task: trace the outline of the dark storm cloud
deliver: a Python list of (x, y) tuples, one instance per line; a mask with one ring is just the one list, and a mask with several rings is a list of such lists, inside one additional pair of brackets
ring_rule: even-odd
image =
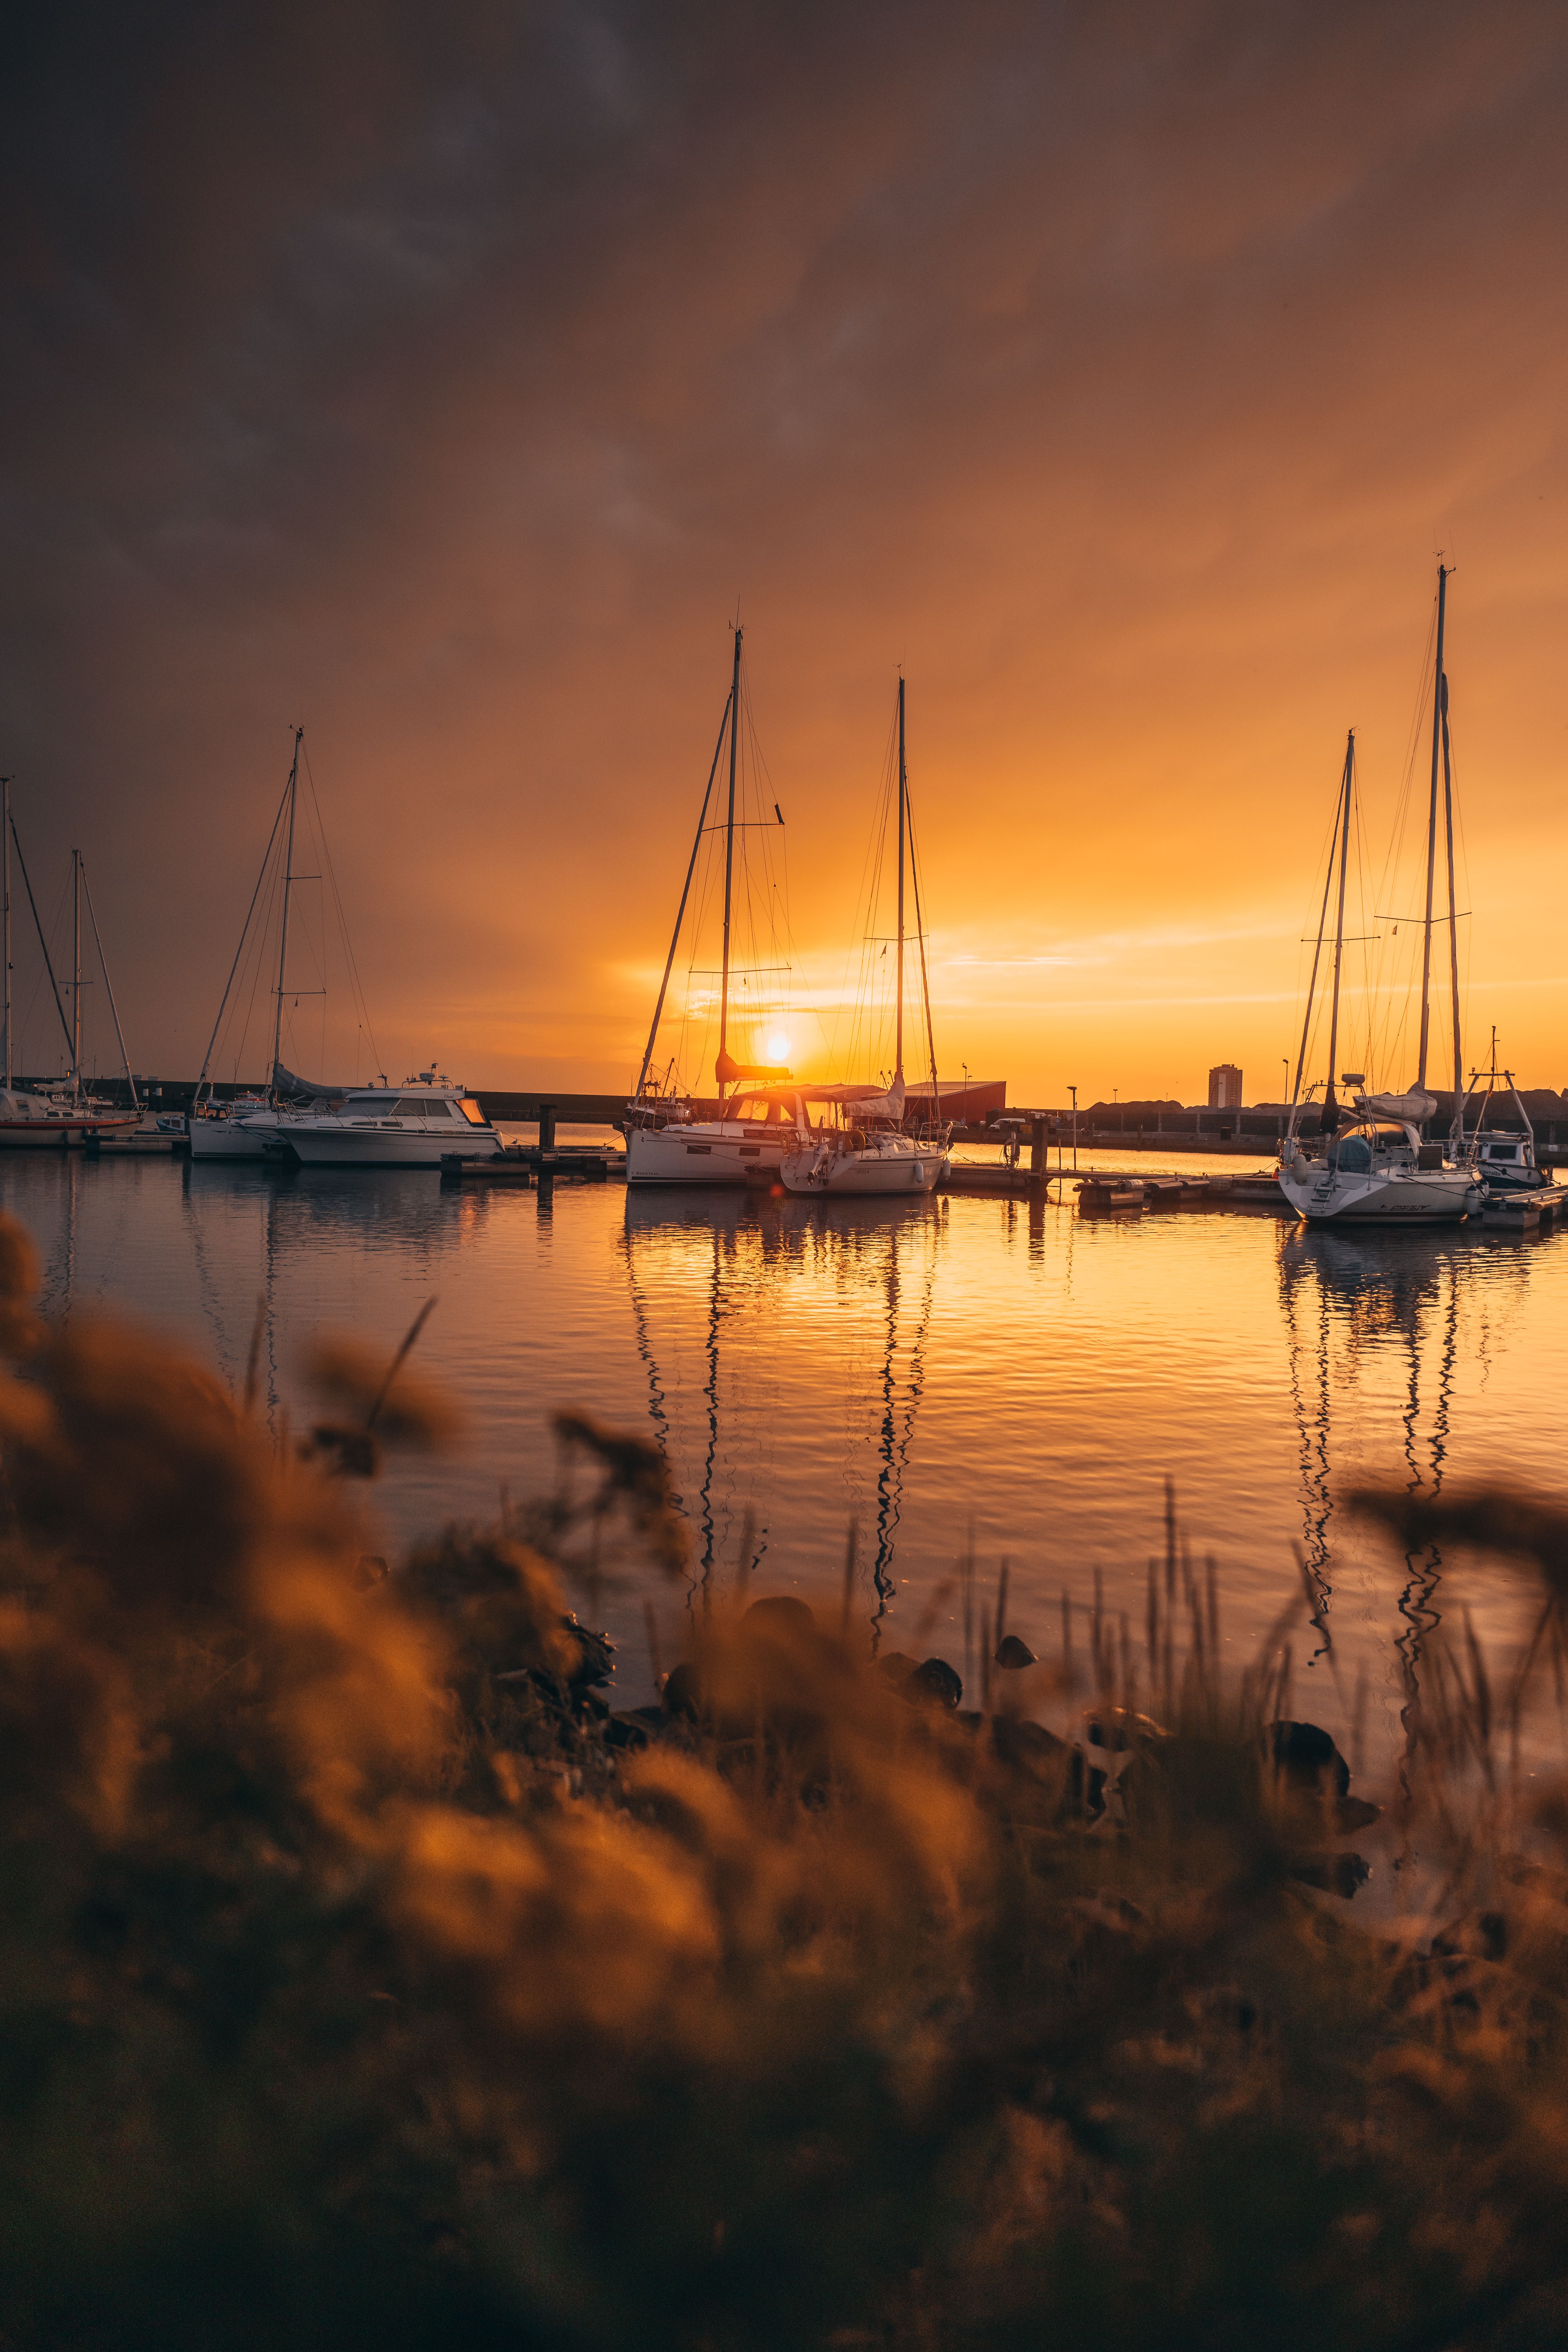
[[(616, 1056), (626, 1021), (581, 917), (658, 930), (671, 846), (661, 793), (686, 788), (739, 591), (773, 658), (776, 719), (805, 778), (842, 759), (900, 652), (941, 663), (949, 730), (986, 760), (999, 824), (1036, 822), (1039, 781), (1016, 756), (1020, 708), (1047, 678), (1091, 689), (1054, 717), (1059, 762), (1103, 755), (1107, 698), (1129, 734), (1111, 759), (1136, 774), (1222, 697), (1240, 732), (1290, 677), (1293, 632), (1322, 650), (1386, 590), (1386, 568), (1344, 576), (1346, 532), (1390, 546), (1420, 516), (1416, 582), (1440, 511), (1554, 457), (1563, 340), (1562, 112), (1568, 35), (1555, 8), (1441, 6), (374, 7), (333, 5), (42, 11), (8, 57), (4, 143), (7, 361), (0, 391), (8, 546), (3, 723), (42, 856), (78, 834), (108, 842), (129, 892), (183, 900), (180, 933), (122, 919), (136, 1015), (163, 1060), (192, 1057), (266, 797), (280, 780), (289, 719), (307, 715), (332, 781), (341, 853), (391, 931), (363, 956), (391, 996), (414, 987), (395, 935), (413, 905), (436, 920), (447, 995), (501, 1057), (488, 1020), (537, 1026), (534, 1052)], [(994, 894), (996, 847), (954, 832), (948, 872)], [(784, 676), (810, 684), (785, 719)]]

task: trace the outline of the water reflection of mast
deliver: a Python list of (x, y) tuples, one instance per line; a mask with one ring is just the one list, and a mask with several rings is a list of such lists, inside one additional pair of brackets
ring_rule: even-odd
[(279, 1191), (275, 1184), (268, 1186), (265, 1236), (262, 1303), (268, 1348), (268, 1379), (267, 1409), (268, 1426), (272, 1427), (279, 1399), (277, 1357), (277, 1321), (275, 1299), (277, 1266), (277, 1219), (279, 1208)]
[[(784, 1284), (849, 1278), (863, 1297), (873, 1265), (879, 1310), (869, 1362), (849, 1343), (832, 1359), (849, 1372), (849, 1391), (839, 1423), (856, 1467), (853, 1491), (864, 1492), (868, 1445), (873, 1459), (874, 1515), (875, 1540), (868, 1549), (872, 1626), (885, 1615), (896, 1589), (893, 1573), (904, 1482), (924, 1380), (924, 1349), (934, 1298), (935, 1253), (942, 1234), (922, 1200), (909, 1216), (879, 1202), (748, 1203), (729, 1200), (662, 1208), (653, 1196), (627, 1193), (626, 1255), (637, 1349), (646, 1370), (651, 1431), (669, 1470), (671, 1500), (692, 1529), (692, 1596), (710, 1593), (715, 1579), (733, 1566), (743, 1577), (754, 1573), (772, 1546), (767, 1456), (770, 1423), (752, 1380), (726, 1413), (721, 1399), (724, 1346), (748, 1356), (747, 1305), (769, 1314), (781, 1303)], [(683, 1243), (674, 1258), (694, 1274), (690, 1244), (700, 1231), (703, 1306), (699, 1318), (694, 1285), (679, 1284), (684, 1298), (672, 1336), (675, 1364), (656, 1341), (654, 1307), (658, 1288), (637, 1265), (638, 1241), (660, 1228)], [(911, 1329), (900, 1255), (913, 1231), (931, 1248)], [(731, 1496), (726, 1490), (739, 1477), (745, 1486), (742, 1558), (732, 1561)], [(701, 1354), (701, 1375), (689, 1386), (680, 1378), (679, 1363), (693, 1340)], [(700, 1396), (700, 1426), (693, 1428), (683, 1414)], [(652, 1265), (656, 1279), (662, 1261), (657, 1245)]]
[[(721, 1548), (721, 1515), (714, 1506), (714, 1483), (719, 1465), (721, 1331), (725, 1314), (723, 1282), (726, 1248), (735, 1238), (727, 1218), (734, 1204), (726, 1201), (723, 1209), (708, 1219), (711, 1247), (703, 1342), (704, 1374), (701, 1390), (705, 1420), (702, 1469), (697, 1496), (690, 1499), (680, 1488), (668, 1398), (654, 1351), (647, 1296), (637, 1278), (633, 1231), (629, 1223), (624, 1242), (637, 1350), (647, 1372), (650, 1414), (655, 1438), (670, 1475), (670, 1499), (676, 1509), (697, 1525), (696, 1555), (692, 1590), (709, 1596)], [(767, 1550), (767, 1521), (748, 1509), (744, 1524), (748, 1531), (739, 1566), (743, 1578), (754, 1572)], [(628, 1214), (658, 1214), (654, 1203), (628, 1196)], [(691, 1205), (683, 1202), (679, 1215), (682, 1224), (691, 1221)]]
[(189, 1230), (199, 1297), (204, 1316), (212, 1329), (214, 1347), (221, 1365), (226, 1354), (225, 1321), (218, 1288), (207, 1262), (203, 1228), (194, 1211), (192, 1161), (186, 1157), (181, 1175), (181, 1204), (183, 1219)]
[[(1412, 1756), (1419, 1736), (1421, 1696), (1418, 1669), (1426, 1641), (1441, 1623), (1441, 1612), (1435, 1605), (1444, 1563), (1439, 1545), (1432, 1543), (1405, 1554), (1406, 1580), (1397, 1603), (1406, 1626), (1396, 1641), (1406, 1695), (1399, 1715), (1405, 1735), (1405, 1759)], [(1437, 1403), (1430, 1444), (1430, 1493), (1440, 1492), (1447, 1455), (1458, 1339), (1458, 1260), (1452, 1250), (1447, 1254), (1448, 1297), (1440, 1363)], [(1409, 1328), (1411, 1363), (1406, 1411), (1405, 1453), (1410, 1474), (1408, 1491), (1415, 1494), (1427, 1485), (1427, 1475), (1416, 1459), (1415, 1423), (1419, 1407), (1418, 1300), (1413, 1301)]]
[(895, 1227), (889, 1237), (886, 1352), (882, 1370), (881, 1464), (878, 1479), (878, 1547), (872, 1573), (877, 1603), (872, 1615), (873, 1643), (879, 1638), (880, 1622), (896, 1589), (891, 1570), (901, 1508), (903, 1478), (923, 1382), (923, 1350), (934, 1289), (935, 1255), (929, 1256), (919, 1318), (911, 1348), (901, 1431), (899, 1423), (896, 1362), (900, 1294), (898, 1252), (900, 1228)]
[(668, 1468), (671, 1467), (669, 1451), (669, 1426), (666, 1396), (650, 1342), (647, 1303), (636, 1272), (635, 1258), (628, 1243), (625, 1245), (637, 1351), (647, 1370), (649, 1388), (649, 1411), (658, 1448)]
[(74, 1290), (77, 1248), (77, 1210), (79, 1153), (62, 1152), (66, 1202), (64, 1227), (57, 1262), (46, 1265), (40, 1290), (40, 1307), (46, 1318), (54, 1312), (58, 1297), (60, 1322), (68, 1322)]
[(707, 1407), (708, 1433), (700, 1496), (701, 1547), (700, 1563), (700, 1580), (706, 1602), (710, 1593), (714, 1551), (714, 1522), (712, 1507), (712, 1481), (717, 1453), (719, 1426), (718, 1399), (721, 1245), (719, 1224), (715, 1222), (712, 1236), (712, 1267), (710, 1289), (706, 1356), (708, 1372), (703, 1392)]
[(1320, 1276), (1317, 1286), (1317, 1340), (1315, 1353), (1315, 1413), (1309, 1419), (1306, 1392), (1301, 1375), (1302, 1343), (1298, 1323), (1296, 1293), (1305, 1272), (1301, 1261), (1287, 1254), (1282, 1262), (1282, 1286), (1288, 1333), (1289, 1378), (1298, 1437), (1307, 1572), (1316, 1604), (1310, 1621), (1321, 1637), (1321, 1646), (1309, 1662), (1313, 1664), (1333, 1646), (1328, 1618), (1332, 1601), (1328, 1530), (1332, 1510), (1329, 1460), (1331, 1378), (1329, 1361), (1331, 1322), (1327, 1290)]

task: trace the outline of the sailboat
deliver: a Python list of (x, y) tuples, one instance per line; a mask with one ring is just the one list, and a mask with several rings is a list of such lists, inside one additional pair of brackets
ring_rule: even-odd
[[(1474, 1170), (1458, 1155), (1449, 1162), (1440, 1142), (1423, 1142), (1419, 1129), (1438, 1109), (1426, 1087), (1429, 1038), (1432, 933), (1436, 859), (1438, 764), (1441, 753), (1446, 805), (1456, 1113), (1463, 1084), (1458, 967), (1453, 836), (1453, 803), (1444, 647), (1447, 570), (1439, 563), (1430, 803), (1427, 847), (1418, 1069), (1415, 1087), (1404, 1093), (1368, 1093), (1362, 1072), (1342, 1073), (1341, 1083), (1352, 1090), (1351, 1109), (1342, 1113), (1335, 1094), (1346, 882), (1355, 779), (1353, 729), (1348, 737), (1288, 1129), (1280, 1152), (1279, 1183), (1300, 1215), (1312, 1221), (1406, 1223), (1459, 1220), (1481, 1202)], [(1329, 1076), (1315, 1138), (1299, 1127), (1302, 1078), (1336, 849), (1340, 866), (1332, 972)]]
[[(143, 1112), (128, 1059), (81, 854), (72, 850), (73, 961), (71, 1020), (68, 1023), (10, 807), (9, 777), (0, 778), (0, 948), (4, 964), (4, 1087), (0, 1090), (0, 1148), (60, 1148), (136, 1129)], [(14, 1075), (10, 858), (14, 845), (70, 1058), (69, 1082), (44, 1092), (16, 1088)], [(81, 1076), (81, 913), (84, 895), (130, 1090), (131, 1108), (126, 1112), (84, 1091)]]
[[(743, 630), (735, 627), (732, 676), (662, 981), (637, 1086), (626, 1115), (627, 1184), (749, 1184), (777, 1174), (785, 1152), (795, 1146), (798, 1113), (793, 1095), (783, 1092), (792, 1075), (785, 1065), (739, 1064), (729, 1052), (731, 979), (731, 933), (737, 823), (737, 770)], [(714, 1075), (719, 1087), (719, 1117), (694, 1122), (683, 1097), (649, 1088), (655, 1045), (725, 741), (729, 750), (719, 1036)]]
[(930, 1066), (931, 1113), (936, 1118), (940, 1102), (918, 878), (912, 853), (905, 740), (906, 686), (900, 676), (897, 698), (897, 903), (895, 1068), (888, 1087), (848, 1085), (812, 1089), (811, 1099), (826, 1107), (815, 1132), (807, 1128), (803, 1103), (797, 1113), (799, 1140), (781, 1161), (781, 1181), (791, 1193), (809, 1196), (885, 1195), (931, 1192), (945, 1171), (948, 1130), (939, 1126), (918, 1137), (904, 1131), (906, 1088), (903, 1066), (906, 932), (906, 862), (913, 883), (922, 998)]
[[(192, 1102), (187, 1126), (192, 1160), (259, 1160), (285, 1157), (280, 1131), (284, 1122), (311, 1102), (325, 1108), (327, 1100), (346, 1091), (300, 1079), (283, 1067), (280, 1058), (283, 1011), (287, 989), (287, 968), (291, 889), (295, 881), (316, 878), (293, 872), (302, 728), (296, 728), (290, 770), (275, 818)], [(213, 1095), (212, 1062), (280, 832), (284, 835), (281, 910), (273, 1046), (268, 1080), (264, 1090), (249, 1090), (219, 1103)]]

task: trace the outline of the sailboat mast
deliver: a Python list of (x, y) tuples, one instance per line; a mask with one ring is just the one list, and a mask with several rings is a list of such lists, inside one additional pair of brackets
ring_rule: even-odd
[(1328, 904), (1333, 878), (1333, 841), (1338, 837), (1339, 804), (1336, 801), (1336, 814), (1326, 869), (1324, 888), (1307, 993), (1302, 1032), (1290, 1103), (1292, 1122), (1289, 1132), (1295, 1134), (1294, 1114), (1300, 1100), (1305, 1057), (1310, 1032), (1317, 979), (1321, 962)]
[(79, 870), (106, 992), (120, 1048), (132, 1108), (140, 1111), (142, 1108), (130, 1062), (102, 946), (89, 883), (85, 874), (85, 863), (79, 855)]
[(51, 991), (68, 1050), (71, 1046), (71, 1031), (64, 1012), (62, 1000), (48, 950), (47, 940), (42, 925), (13, 816), (9, 824), (9, 842), (15, 845), (18, 866), (24, 882), (47, 974), (50, 982)]
[(11, 949), (10, 856), (9, 776), (0, 777), (0, 858), (3, 862), (3, 951), (4, 970), (4, 1087), (9, 1092), (13, 1082), (12, 959)]
[(699, 824), (678, 910), (675, 927), (645, 1053), (634, 1093), (634, 1098), (641, 1097), (651, 1062), (697, 859), (706, 828), (711, 793), (730, 716), (731, 705), (727, 700), (700, 816)]
[[(1455, 1106), (1455, 1133), (1461, 1132), (1463, 1077), (1457, 929), (1453, 791), (1451, 776), (1451, 753), (1448, 718), (1448, 686), (1445, 673), (1439, 682), (1446, 819), (1450, 945), (1450, 981), (1453, 1036)], [(1495, 1067), (1495, 1039), (1493, 1059)]]
[(924, 937), (923, 916), (919, 877), (918, 854), (914, 838), (911, 816), (910, 824), (910, 863), (921, 970), (921, 993), (926, 1023), (931, 1096), (931, 1122), (933, 1127), (941, 1125), (941, 1104)]
[(1424, 934), (1421, 1018), (1416, 1091), (1426, 1090), (1430, 1017), (1429, 995), (1437, 802), (1437, 785), (1442, 722), (1441, 696), (1444, 664), (1447, 567), (1438, 563), (1438, 589), (1426, 909)]
[(296, 728), (293, 759), (289, 782), (289, 822), (285, 864), (274, 1050), (268, 1089), (269, 1097), (277, 1102), (279, 1071), (289, 900), (289, 887), (292, 877), (292, 853), (297, 802), (297, 781), (302, 728)]
[(903, 1077), (902, 1053), (904, 995), (905, 908), (905, 838), (907, 777), (905, 752), (905, 680), (900, 674), (898, 688), (898, 849), (897, 954), (896, 989), (897, 992), (895, 1082)]
[(79, 851), (72, 848), (73, 931), (73, 961), (74, 964), (71, 1052), (72, 1055), (72, 1099), (79, 1099), (80, 1093), (80, 1031), (79, 1001), (81, 984)]
[[(726, 1054), (731, 938), (741, 663), (743, 631), (738, 625), (735, 630), (732, 680), (730, 710), (730, 751), (728, 806), (726, 826), (725, 879), (723, 919), (721, 1020), (719, 1055), (721, 1061)], [(722, 1103), (724, 1081), (720, 1079), (720, 1098)]]
[(200, 1104), (205, 1087), (211, 1095), (210, 1065), (256, 908), (268, 871), (284, 812), (289, 801), (292, 780), (291, 775), (279, 803), (250, 904), (204, 1061), (193, 1098), (193, 1106)]
[(1332, 989), (1328, 1080), (1321, 1124), (1327, 1133), (1337, 1124), (1337, 1106), (1334, 1088), (1337, 1062), (1337, 1035), (1340, 1007), (1344, 914), (1353, 774), (1353, 729), (1348, 733), (1344, 769), (1342, 781), (1342, 831), (1341, 840), (1340, 872), (1332, 975)]

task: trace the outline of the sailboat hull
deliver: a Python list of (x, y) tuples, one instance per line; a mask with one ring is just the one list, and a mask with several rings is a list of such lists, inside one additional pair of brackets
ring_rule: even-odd
[(189, 1122), (189, 1150), (192, 1161), (247, 1160), (260, 1164), (263, 1160), (270, 1127), (260, 1123), (265, 1115), (254, 1115), (244, 1119), (192, 1117)]
[(58, 1149), (76, 1146), (94, 1138), (128, 1132), (138, 1124), (134, 1118), (119, 1120), (92, 1118), (47, 1117), (44, 1118), (0, 1120), (0, 1149)]
[(1467, 1171), (1449, 1169), (1407, 1171), (1346, 1172), (1325, 1168), (1322, 1162), (1310, 1162), (1298, 1169), (1281, 1169), (1279, 1181), (1288, 1201), (1306, 1221), (1366, 1223), (1425, 1223), (1459, 1221), (1480, 1204), (1480, 1190)]
[(903, 1197), (932, 1192), (945, 1169), (947, 1156), (939, 1145), (924, 1146), (899, 1136), (860, 1150), (834, 1150), (825, 1146), (793, 1151), (784, 1158), (780, 1173), (787, 1192), (802, 1197)]
[(795, 1130), (775, 1129), (773, 1136), (739, 1121), (707, 1121), (654, 1129), (628, 1126), (626, 1132), (626, 1180), (628, 1184), (742, 1185), (777, 1180), (783, 1160), (796, 1145)]
[(80, 1145), (93, 1139), (132, 1132), (140, 1122), (141, 1111), (117, 1112), (95, 1109), (86, 1103), (72, 1106), (17, 1090), (0, 1090), (0, 1149), (58, 1149)]

